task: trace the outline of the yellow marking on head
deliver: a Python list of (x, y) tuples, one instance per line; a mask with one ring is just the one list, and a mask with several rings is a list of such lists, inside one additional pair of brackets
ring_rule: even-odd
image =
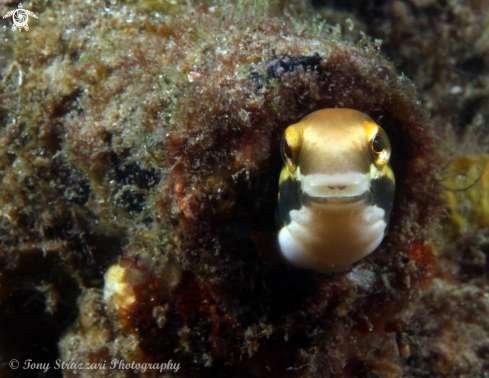
[(370, 141), (373, 136), (377, 133), (379, 126), (375, 123), (368, 121), (364, 121), (363, 124), (364, 125), (367, 136), (367, 141)]
[(279, 179), (279, 185), (281, 184), (289, 178), (300, 180), (300, 167), (296, 166), (294, 171), (292, 173), (291, 171), (287, 165), (284, 165), (283, 169), (281, 171)]
[(302, 127), (298, 124), (288, 127), (284, 133), (281, 144), (281, 152), (284, 162), (292, 174), (294, 173), (297, 167), (300, 150), (302, 142)]
[(383, 177), (387, 178), (394, 183), (395, 183), (395, 177), (391, 167), (388, 163), (384, 165), (379, 167), (374, 163), (372, 163), (370, 167), (370, 176), (371, 180), (379, 179)]

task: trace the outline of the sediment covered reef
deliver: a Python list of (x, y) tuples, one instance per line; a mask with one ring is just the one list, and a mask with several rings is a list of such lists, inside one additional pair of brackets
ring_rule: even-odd
[[(11, 31), (11, 20), (3, 20), (0, 59), (0, 377), (37, 376), (38, 370), (11, 370), (9, 360), (44, 362), (91, 363), (108, 362), (106, 370), (50, 369), (47, 376), (126, 377), (134, 376), (225, 377), (453, 377), (489, 374), (488, 272), (489, 174), (488, 106), (488, 35), (485, 29), (487, 2), (402, 1), (361, 1), (300, 3), (251, 1), (225, 2), (91, 1), (89, 8), (81, 1), (24, 3), (39, 19), (29, 19), (29, 31)], [(315, 110), (333, 107), (357, 109), (369, 115), (388, 133), (392, 146), (392, 166), (396, 180), (396, 193), (389, 233), (376, 251), (344, 272), (329, 274), (292, 268), (280, 260), (276, 244), (275, 215), (281, 162), (279, 147), (284, 129)], [(114, 359), (132, 363), (180, 363), (179, 372), (108, 368)], [(18, 4), (1, 2), (4, 14)]]

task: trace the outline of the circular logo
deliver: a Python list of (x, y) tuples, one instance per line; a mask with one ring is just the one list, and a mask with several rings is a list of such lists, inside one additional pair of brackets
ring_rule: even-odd
[(15, 359), (12, 359), (9, 363), (9, 367), (12, 369), (16, 369), (19, 368), (19, 361)]
[(27, 31), (29, 30), (28, 21), (29, 16), (31, 16), (35, 18), (38, 18), (34, 13), (30, 11), (23, 8), (22, 3), (18, 4), (18, 9), (10, 11), (4, 16), (3, 17), (4, 19), (10, 17), (12, 17), (14, 25), (12, 26), (12, 30), (20, 29), (19, 30), (19, 31), (23, 29), (23, 28)]
[(13, 21), (15, 26), (21, 29), (27, 26), (28, 19), (28, 15), (25, 9), (16, 9), (13, 15)]

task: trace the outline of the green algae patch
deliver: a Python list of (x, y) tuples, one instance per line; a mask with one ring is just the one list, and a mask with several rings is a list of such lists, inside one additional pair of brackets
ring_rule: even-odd
[(474, 226), (482, 228), (489, 228), (489, 155), (485, 154), (463, 157), (456, 158), (449, 166), (450, 177), (443, 182), (450, 188), (445, 193), (448, 198), (448, 203), (451, 215), (450, 220), (458, 229), (460, 233), (466, 232), (468, 228)]

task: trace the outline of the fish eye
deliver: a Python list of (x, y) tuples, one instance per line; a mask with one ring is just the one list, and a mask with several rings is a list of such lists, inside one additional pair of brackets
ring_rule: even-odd
[(389, 139), (385, 131), (378, 125), (369, 121), (365, 121), (364, 125), (366, 133), (368, 146), (370, 147), (370, 151), (374, 159), (375, 165), (381, 166), (388, 163), (390, 157), (391, 151), (391, 147)]
[(282, 138), (281, 147), (282, 157), (285, 163), (287, 163), (286, 159), (288, 159), (292, 160), (293, 154), (292, 155), (292, 150), (288, 144), (284, 134), (284, 137)]
[(385, 138), (380, 135), (377, 135), (372, 141), (371, 146), (373, 151), (378, 154), (382, 153), (386, 148), (387, 146), (387, 142)]
[(281, 157), (285, 164), (288, 168), (291, 173), (294, 173), (297, 167), (298, 159), (299, 156), (302, 137), (302, 128), (298, 125), (290, 125), (284, 132), (281, 142), (280, 149)]

